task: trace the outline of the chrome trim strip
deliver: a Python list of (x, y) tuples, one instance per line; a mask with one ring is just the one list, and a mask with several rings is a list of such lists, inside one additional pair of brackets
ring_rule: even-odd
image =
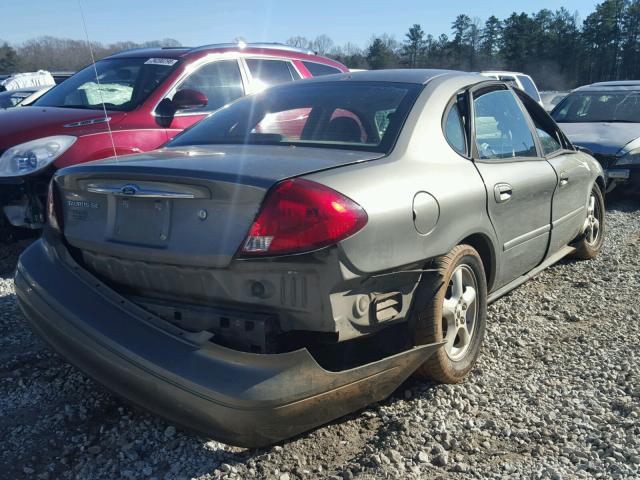
[(101, 186), (93, 184), (87, 185), (87, 191), (96, 194), (109, 194), (117, 196), (137, 198), (148, 198), (171, 199), (192, 199), (196, 198), (196, 195), (192, 193), (166, 191), (137, 189), (134, 193), (125, 193), (125, 186), (121, 187), (107, 186)]
[(72, 128), (81, 126), (96, 125), (94, 124), (106, 123), (111, 121), (111, 117), (101, 117), (99, 118), (93, 119), (80, 121), (67, 124), (63, 125), (63, 128)]
[(506, 251), (517, 246), (542, 235), (542, 234), (550, 232), (552, 226), (548, 224), (513, 239), (507, 242), (503, 246), (503, 250)]
[(585, 207), (583, 206), (582, 206), (578, 208), (559, 218), (552, 222), (552, 224), (553, 228), (577, 215), (583, 211)]

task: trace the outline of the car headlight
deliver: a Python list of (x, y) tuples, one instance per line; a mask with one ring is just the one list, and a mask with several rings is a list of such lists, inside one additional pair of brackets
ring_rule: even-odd
[(632, 150), (627, 153), (615, 162), (615, 166), (623, 166), (636, 165), (640, 165), (640, 148)]
[(75, 143), (77, 137), (60, 135), (41, 138), (11, 147), (0, 156), (0, 177), (6, 177), (19, 176), (32, 173), (42, 169), (50, 164), (60, 156)]

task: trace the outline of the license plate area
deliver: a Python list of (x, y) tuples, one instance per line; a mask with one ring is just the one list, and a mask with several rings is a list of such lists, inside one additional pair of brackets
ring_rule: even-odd
[(160, 247), (165, 246), (168, 242), (170, 232), (171, 212), (171, 201), (166, 199), (120, 198), (115, 197), (116, 204), (113, 237), (115, 241)]

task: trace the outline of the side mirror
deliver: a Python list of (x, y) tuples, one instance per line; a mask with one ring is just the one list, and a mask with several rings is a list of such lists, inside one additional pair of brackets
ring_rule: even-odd
[(155, 111), (157, 124), (165, 128), (169, 127), (177, 111), (193, 108), (205, 107), (208, 103), (207, 97), (199, 91), (187, 89), (177, 91), (173, 99), (165, 98), (159, 103)]
[(574, 145), (575, 149), (579, 151), (587, 154), (591, 156), (594, 156), (594, 152), (588, 148), (581, 146), (578, 145)]
[(205, 107), (208, 103), (207, 97), (202, 93), (198, 91), (190, 89), (184, 89), (177, 91), (172, 100), (173, 105), (176, 111), (188, 109)]

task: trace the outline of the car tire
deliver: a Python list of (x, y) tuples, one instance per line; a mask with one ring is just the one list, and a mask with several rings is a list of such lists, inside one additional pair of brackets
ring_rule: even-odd
[(428, 296), (425, 303), (417, 314), (413, 323), (414, 341), (416, 345), (445, 342), (441, 348), (415, 372), (416, 377), (443, 383), (453, 384), (462, 382), (476, 363), (485, 333), (487, 309), (487, 283), (482, 259), (474, 248), (468, 245), (458, 245), (447, 254), (434, 260), (432, 272), (426, 272), (423, 277), (420, 290), (421, 294)]
[(605, 236), (605, 207), (603, 194), (598, 186), (594, 185), (591, 192), (587, 209), (587, 213), (581, 237), (574, 245), (576, 248), (572, 255), (575, 258), (583, 260), (590, 260), (597, 257), (603, 245)]

